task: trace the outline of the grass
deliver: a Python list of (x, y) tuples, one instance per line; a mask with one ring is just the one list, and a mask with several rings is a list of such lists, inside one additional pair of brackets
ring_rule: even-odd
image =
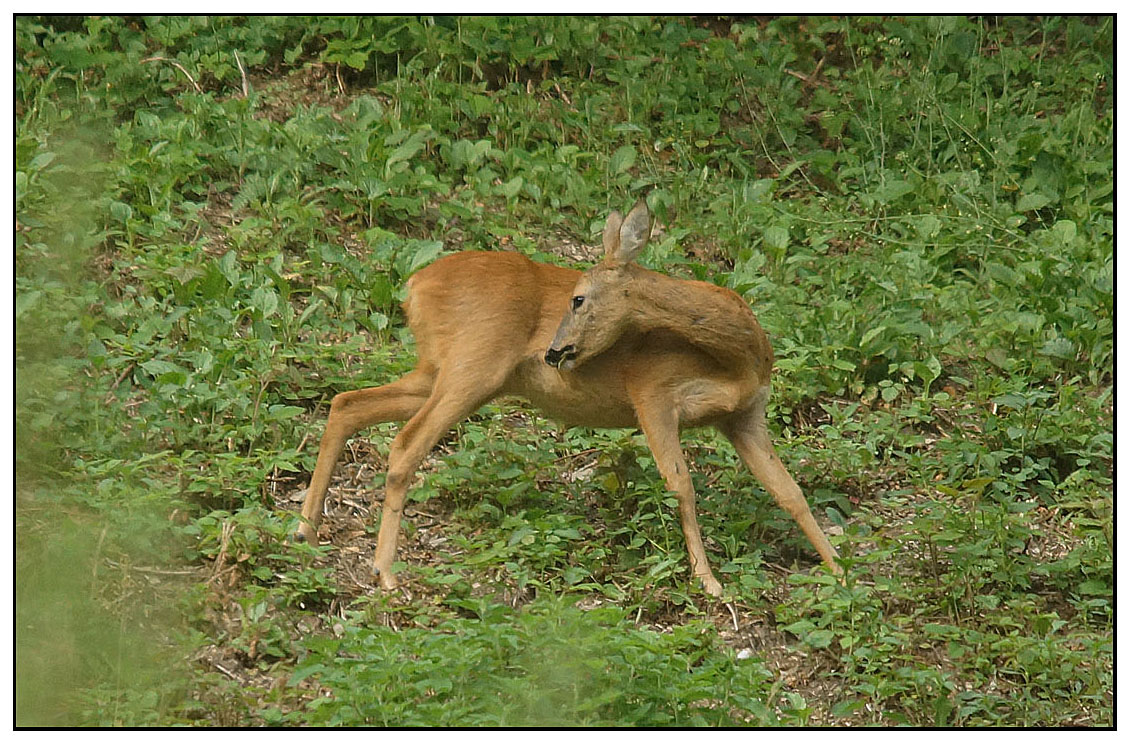
[[(16, 23), (16, 725), (714, 725), (1113, 726), (1113, 18), (963, 18), (305, 18), (20, 16)], [(770, 419), (780, 452), (845, 559), (846, 585), (832, 582), (791, 520), (771, 503), (723, 440), (703, 431), (685, 434), (708, 551), (728, 594), (714, 602), (692, 588), (675, 512), (638, 431), (560, 430), (510, 400), (487, 405), (446, 438), (422, 470), (405, 519), (401, 594), (375, 593), (367, 576), (392, 425), (355, 437), (330, 492), (331, 546), (288, 545), (330, 397), (340, 391), (389, 381), (412, 367), (413, 349), (398, 305), (406, 277), (445, 251), (510, 250), (569, 266), (591, 260), (605, 216), (645, 193), (659, 226), (642, 262), (673, 275), (709, 279), (744, 294), (769, 334), (778, 359)]]

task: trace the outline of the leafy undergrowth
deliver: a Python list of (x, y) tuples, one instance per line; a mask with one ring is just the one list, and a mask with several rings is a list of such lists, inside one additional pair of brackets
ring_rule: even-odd
[[(16, 21), (17, 724), (22, 725), (1113, 725), (1113, 19), (373, 18), (23, 17)], [(331, 488), (319, 546), (289, 544), (329, 400), (336, 392), (391, 381), (411, 368), (414, 351), (398, 305), (406, 276), (447, 250), (500, 248), (567, 265), (593, 260), (604, 216), (644, 194), (659, 222), (643, 262), (674, 275), (709, 279), (744, 294), (771, 337), (778, 361), (770, 419), (780, 453), (844, 558), (846, 583), (832, 580), (798, 530), (712, 431), (686, 433), (707, 550), (727, 594), (712, 601), (691, 585), (676, 512), (638, 431), (562, 430), (511, 400), (488, 404), (446, 438), (421, 470), (405, 516), (399, 592), (377, 593), (368, 578), (392, 424), (353, 439)]]

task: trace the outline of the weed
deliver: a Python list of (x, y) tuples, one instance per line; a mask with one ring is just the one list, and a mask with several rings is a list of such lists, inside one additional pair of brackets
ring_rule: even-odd
[[(1113, 725), (1113, 17), (889, 18), (19, 16), (15, 25), (17, 725), (729, 725)], [(846, 584), (807, 574), (811, 559), (790, 519), (761, 491), (724, 440), (706, 432), (686, 436), (705, 540), (726, 581), (726, 603), (706, 601), (687, 584), (675, 510), (639, 436), (629, 431), (558, 431), (503, 401), (463, 422), (424, 468), (405, 517), (408, 597), (373, 595), (366, 573), (392, 425), (354, 439), (327, 503), (330, 546), (287, 545), (328, 402), (337, 391), (387, 382), (411, 368), (413, 347), (399, 306), (407, 277), (446, 251), (506, 249), (570, 266), (590, 259), (605, 215), (644, 194), (659, 222), (643, 264), (734, 288), (753, 305), (777, 352), (770, 420), (785, 460), (845, 556)]]

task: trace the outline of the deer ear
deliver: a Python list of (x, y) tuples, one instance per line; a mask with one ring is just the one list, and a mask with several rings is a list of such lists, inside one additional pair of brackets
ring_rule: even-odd
[(619, 234), (623, 219), (621, 215), (618, 211), (613, 211), (609, 216), (604, 227), (602, 243), (605, 251), (605, 257), (607, 261), (612, 261), (619, 248), (620, 242)]
[(619, 227), (619, 236), (618, 245), (614, 258), (614, 262), (619, 265), (625, 265), (634, 260), (646, 245), (650, 236), (650, 216), (646, 202), (642, 198), (632, 209)]

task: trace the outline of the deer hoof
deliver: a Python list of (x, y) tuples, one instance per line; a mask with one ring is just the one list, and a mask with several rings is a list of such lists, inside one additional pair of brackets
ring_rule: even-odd
[(310, 543), (316, 546), (318, 542), (316, 531), (304, 524), (297, 528), (295, 532), (291, 534), (290, 541), (294, 543)]
[(382, 571), (379, 567), (374, 566), (371, 570), (371, 576), (379, 585), (382, 590), (387, 591), (391, 591), (397, 589), (398, 583), (394, 575), (391, 571), (385, 570)]
[(723, 592), (722, 585), (712, 576), (703, 576), (705, 577), (700, 577), (704, 592), (709, 595), (716, 598), (722, 596)]

